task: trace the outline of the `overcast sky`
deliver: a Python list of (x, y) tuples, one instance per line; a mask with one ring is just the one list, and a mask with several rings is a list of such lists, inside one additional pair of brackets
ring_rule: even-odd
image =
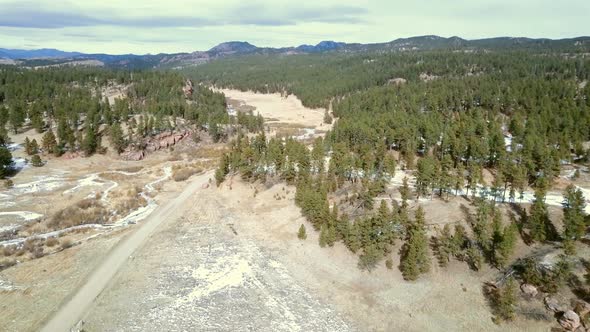
[(402, 37), (433, 34), (448, 37), (456, 35), (468, 39), (502, 36), (514, 36), (564, 38), (590, 34), (590, 0), (359, 0), (300, 0), (296, 1), (276, 0), (268, 1), (246, 0), (102, 0), (98, 1), (32, 0), (0, 0), (0, 47), (29, 49), (40, 48), (56, 48), (68, 51), (96, 52), (116, 54), (129, 53), (191, 52), (197, 50), (206, 50), (221, 42), (234, 40), (247, 41), (258, 46), (294, 46), (302, 44), (315, 44), (323, 40), (351, 42), (383, 42)]

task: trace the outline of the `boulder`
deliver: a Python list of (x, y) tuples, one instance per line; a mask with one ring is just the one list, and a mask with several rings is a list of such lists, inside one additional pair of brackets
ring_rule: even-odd
[(544, 302), (547, 309), (554, 312), (554, 313), (563, 312), (567, 309), (554, 298), (548, 296), (544, 298)]
[(137, 161), (144, 159), (145, 155), (144, 151), (130, 151), (120, 156), (122, 157), (122, 158), (126, 160)]
[(580, 318), (578, 314), (571, 310), (568, 310), (564, 312), (564, 313), (559, 319), (559, 323), (563, 328), (567, 330), (572, 331), (576, 330), (580, 325)]
[(538, 291), (536, 287), (530, 284), (522, 284), (521, 287), (520, 286), (522, 292), (526, 295), (530, 297), (535, 297), (538, 293)]
[(582, 318), (588, 315), (589, 312), (590, 314), (590, 305), (588, 302), (581, 300), (577, 300), (573, 302), (574, 307), (574, 311)]
[(407, 80), (403, 78), (395, 78), (388, 80), (388, 85), (402, 85), (408, 82), (407, 81)]

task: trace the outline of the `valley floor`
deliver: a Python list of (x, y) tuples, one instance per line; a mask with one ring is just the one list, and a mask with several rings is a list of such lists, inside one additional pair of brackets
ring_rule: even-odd
[[(293, 200), (295, 188), (280, 183), (270, 187), (242, 182), (237, 178), (229, 179), (219, 188), (209, 184), (213, 177), (212, 171), (191, 177), (187, 182), (162, 181), (153, 196), (158, 206), (148, 218), (128, 227), (92, 239), (78, 246), (41, 258), (25, 262), (0, 272), (0, 331), (35, 331), (43, 327), (52, 331), (68, 330), (74, 324), (85, 331), (390, 331), (508, 331), (546, 331), (555, 320), (535, 320), (519, 315), (515, 322), (499, 325), (493, 323), (489, 307), (482, 293), (483, 282), (495, 279), (499, 272), (488, 268), (474, 273), (466, 264), (454, 261), (445, 269), (439, 268), (433, 257), (431, 272), (415, 282), (404, 281), (398, 268), (400, 240), (393, 252), (394, 268), (389, 271), (382, 262), (371, 273), (357, 269), (358, 258), (340, 243), (328, 248), (318, 246), (318, 234), (301, 215)], [(307, 110), (295, 101), (276, 95), (267, 96), (224, 90), (228, 97), (256, 107), (266, 119), (272, 131), (298, 130), (319, 135), (331, 126), (321, 124), (324, 110)], [(421, 200), (426, 210), (427, 224), (435, 228), (463, 217), (461, 197), (450, 201)], [(150, 170), (140, 182), (135, 175), (128, 185), (145, 184), (160, 178), (162, 167), (185, 163), (162, 151), (158, 156), (137, 163)], [(14, 183), (26, 182), (45, 170), (24, 170)], [(96, 165), (91, 164), (70, 176), (77, 179), (98, 171)], [(17, 207), (25, 209), (39, 201), (38, 196), (25, 195), (28, 200)], [(308, 239), (297, 239), (297, 231), (301, 224), (306, 224)], [(63, 188), (51, 193), (53, 201), (64, 200)], [(84, 197), (94, 191), (94, 187), (75, 192), (75, 197)], [(289, 118), (294, 111), (299, 116)], [(101, 189), (110, 187), (105, 182)]]

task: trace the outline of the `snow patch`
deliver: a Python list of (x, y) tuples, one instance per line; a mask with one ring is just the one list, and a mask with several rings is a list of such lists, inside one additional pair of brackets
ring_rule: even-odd
[(11, 143), (13, 144), (8, 144), (7, 147), (9, 151), (13, 152), (21, 148), (22, 147), (21, 145), (16, 143)]
[(102, 186), (106, 183), (97, 181), (98, 179), (99, 181), (99, 176), (96, 172), (95, 174), (91, 174), (77, 181), (77, 185), (74, 187), (68, 190), (64, 191), (64, 194), (70, 194), (75, 192), (79, 190), (84, 187), (91, 186)]
[(12, 163), (12, 168), (16, 170), (21, 170), (27, 167), (28, 165), (28, 163), (26, 159), (24, 158), (14, 158), (12, 159), (13, 165)]
[(303, 134), (301, 135), (295, 136), (294, 139), (299, 140), (305, 140), (314, 138), (314, 137), (316, 133), (316, 129), (312, 128), (304, 128), (303, 130)]
[(60, 176), (42, 176), (36, 178), (40, 179), (32, 182), (14, 185), (9, 192), (14, 195), (18, 195), (31, 194), (43, 192), (52, 191), (60, 188), (66, 185), (64, 179)]
[(33, 221), (41, 218), (44, 215), (33, 212), (27, 211), (12, 211), (8, 212), (0, 212), (0, 217), (5, 216), (15, 216), (23, 219), (26, 221)]

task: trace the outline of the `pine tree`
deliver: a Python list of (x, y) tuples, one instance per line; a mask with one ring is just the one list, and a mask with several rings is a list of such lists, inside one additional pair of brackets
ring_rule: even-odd
[(399, 189), (402, 201), (402, 207), (407, 207), (408, 205), (407, 201), (410, 199), (411, 191), (408, 184), (408, 178), (406, 177), (404, 177), (402, 185)]
[(82, 146), (83, 149), (86, 155), (89, 156), (93, 154), (97, 151), (96, 150), (98, 146), (98, 141), (96, 132), (92, 125), (88, 124), (86, 126), (85, 135), (83, 139)]
[(454, 176), (453, 182), (454, 184), (455, 195), (457, 195), (459, 191), (463, 189), (464, 185), (464, 174), (465, 172), (464, 167), (462, 163), (459, 163), (455, 171)]
[(395, 159), (391, 154), (387, 153), (386, 152), (383, 162), (383, 171), (392, 178), (395, 174), (396, 168), (396, 163)]
[(44, 152), (49, 153), (56, 153), (57, 149), (57, 143), (56, 138), (52, 130), (50, 129), (43, 135), (42, 142), (42, 147)]
[(300, 240), (304, 240), (307, 239), (306, 229), (304, 225), (305, 224), (301, 224), (300, 229), (299, 227), (298, 235), (297, 235)]
[(37, 141), (35, 140), (37, 139), (33, 139), (30, 143), (30, 151), (32, 155), (38, 154), (39, 152), (39, 146)]
[(464, 226), (460, 224), (456, 224), (454, 229), (454, 233), (452, 239), (452, 252), (453, 256), (458, 257), (465, 246), (468, 240)]
[(511, 223), (511, 224), (505, 227), (502, 235), (502, 239), (497, 248), (496, 262), (500, 267), (504, 267), (507, 263), (511, 257), (513, 255), (518, 237), (518, 227), (515, 223)]
[(567, 245), (566, 247), (568, 254), (573, 254), (574, 248), (573, 241), (577, 240), (585, 234), (586, 223), (585, 222), (585, 214), (584, 210), (585, 206), (585, 202), (583, 194), (581, 190), (572, 185), (568, 185), (564, 194), (564, 232), (563, 237)]
[(323, 122), (326, 124), (331, 124), (333, 120), (328, 111), (327, 109), (324, 114), (324, 117)]
[(490, 221), (490, 213), (492, 212), (492, 208), (490, 204), (486, 200), (482, 199), (478, 199), (476, 205), (477, 203), (477, 210), (475, 219), (474, 230), (474, 234), (477, 241), (486, 252), (490, 252), (493, 247), (493, 233), (492, 224)]
[(225, 179), (226, 175), (229, 173), (229, 158), (226, 153), (226, 155), (223, 155), (220, 159), (219, 165), (215, 172), (215, 178), (217, 187), (218, 187), (222, 184)]
[(0, 145), (0, 179), (2, 179), (6, 177), (9, 173), (12, 165), (13, 164), (12, 155), (9, 149), (2, 145)]
[(21, 103), (17, 103), (10, 108), (9, 116), (9, 120), (14, 134), (17, 134), (19, 129), (21, 128), (25, 121), (25, 112), (24, 107)]
[(436, 245), (440, 265), (443, 267), (447, 266), (450, 260), (450, 258), (453, 253), (453, 237), (451, 233), (450, 224), (445, 224), (437, 240), (437, 247)]
[(535, 199), (530, 209), (530, 214), (527, 219), (528, 227), (530, 231), (530, 235), (532, 239), (539, 242), (543, 242), (548, 238), (549, 234), (550, 226), (550, 222), (547, 207), (545, 201), (544, 190), (539, 188), (535, 190)]
[(405, 244), (403, 249), (403, 253), (401, 260), (400, 268), (406, 280), (416, 280), (419, 276), (421, 274), (428, 272), (430, 268), (430, 261), (428, 253), (428, 240), (426, 234), (424, 220), (424, 213), (422, 208), (420, 205), (415, 213), (415, 219), (410, 226)]
[(111, 125), (109, 133), (110, 135), (110, 140), (111, 144), (116, 152), (119, 153), (123, 152), (125, 148), (126, 144), (120, 124), (116, 122)]
[(382, 254), (374, 244), (372, 244), (364, 248), (363, 253), (359, 257), (358, 267), (363, 270), (372, 271), (377, 265), (378, 261), (382, 258)]
[(360, 235), (359, 228), (356, 222), (351, 224), (350, 224), (349, 228), (348, 235), (346, 238), (346, 244), (349, 249), (351, 252), (356, 253), (361, 247)]
[(492, 302), (494, 306), (495, 318), (499, 321), (509, 321), (513, 320), (515, 316), (515, 312), (514, 308), (516, 303), (516, 296), (517, 292), (516, 288), (516, 284), (513, 278), (511, 276), (503, 286), (495, 290), (492, 296)]
[(31, 162), (34, 167), (40, 167), (44, 165), (43, 161), (42, 160), (38, 154), (36, 154), (32, 156)]
[(29, 138), (27, 137), (25, 137), (24, 143), (25, 153), (28, 155), (32, 155), (33, 153), (31, 145), (31, 142)]
[(320, 228), (319, 243), (320, 247), (324, 248), (328, 243), (328, 236), (329, 238), (328, 231), (328, 227), (324, 224), (322, 224)]
[(465, 253), (466, 258), (467, 262), (472, 269), (476, 271), (480, 270), (483, 264), (483, 256), (481, 250), (476, 246), (472, 244), (470, 244)]

